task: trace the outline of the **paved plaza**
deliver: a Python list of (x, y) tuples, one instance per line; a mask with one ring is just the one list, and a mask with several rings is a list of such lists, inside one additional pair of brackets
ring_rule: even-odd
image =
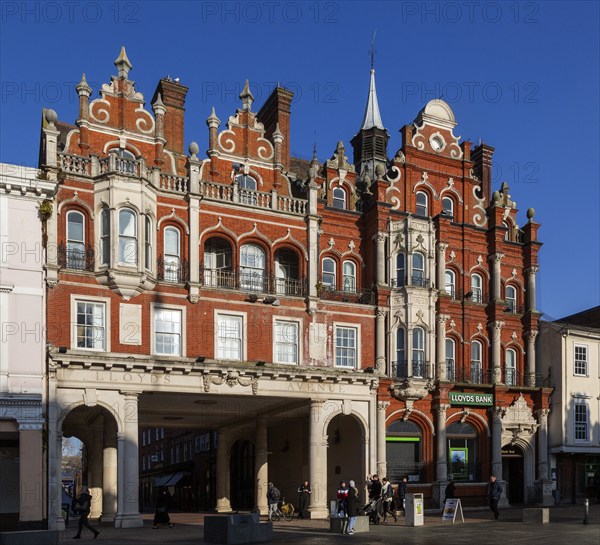
[[(548, 545), (600, 545), (600, 505), (596, 504), (590, 506), (589, 524), (583, 525), (584, 509), (582, 505), (550, 508), (550, 524), (522, 524), (522, 510), (518, 508), (501, 510), (500, 520), (494, 522), (489, 510), (465, 511), (465, 524), (442, 523), (440, 512), (427, 512), (424, 527), (405, 527), (403, 517), (396, 523), (369, 527), (371, 532), (349, 536), (329, 533), (329, 522), (324, 520), (280, 522), (274, 523), (274, 544), (303, 543), (319, 545), (353, 542), (367, 544), (382, 544), (397, 543), (421, 545), (521, 545), (525, 544)], [(96, 542), (114, 545), (156, 543), (187, 545), (203, 543), (203, 519), (209, 514), (187, 513), (173, 513), (170, 518), (176, 525), (172, 528), (152, 529), (152, 514), (144, 514), (144, 527), (135, 529), (115, 529), (108, 524), (94, 525), (102, 532)], [(60, 537), (60, 543), (71, 543), (76, 531), (76, 520), (72, 520)], [(81, 541), (91, 541), (93, 536), (85, 528)]]

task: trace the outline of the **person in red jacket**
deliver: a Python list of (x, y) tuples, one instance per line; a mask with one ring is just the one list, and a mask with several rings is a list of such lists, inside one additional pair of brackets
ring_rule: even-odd
[(346, 481), (341, 480), (339, 488), (337, 492), (338, 508), (338, 517), (345, 517), (348, 511), (347, 508), (347, 501), (349, 489), (345, 482)]

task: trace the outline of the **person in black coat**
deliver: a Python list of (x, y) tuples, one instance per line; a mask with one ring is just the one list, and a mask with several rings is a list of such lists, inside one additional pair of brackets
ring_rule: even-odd
[(489, 506), (492, 511), (494, 515), (494, 519), (498, 520), (499, 516), (498, 505), (498, 501), (500, 500), (502, 492), (502, 488), (495, 475), (490, 475), (490, 481), (488, 487), (488, 494)]
[(408, 477), (404, 476), (398, 485), (398, 491), (397, 489), (399, 506), (405, 515), (405, 500), (407, 492), (407, 478)]
[(91, 508), (91, 499), (92, 499), (87, 486), (83, 486), (80, 495), (76, 500), (74, 504), (75, 511), (79, 516), (78, 530), (73, 539), (81, 539), (81, 535), (83, 527), (84, 526), (90, 530), (94, 535), (94, 539), (96, 539), (100, 532), (94, 529), (89, 523), (88, 518)]
[(161, 488), (158, 493), (156, 503), (156, 508), (152, 529), (158, 529), (160, 524), (166, 524), (170, 528), (174, 526), (174, 524), (170, 522), (170, 519), (168, 511), (170, 506), (170, 502), (171, 498), (166, 488), (162, 487)]
[(298, 488), (299, 500), (299, 518), (304, 519), (309, 518), (308, 513), (308, 508), (310, 500), (310, 496), (312, 492), (308, 481), (304, 481)]
[(451, 480), (448, 484), (445, 489), (445, 494), (444, 503), (445, 503), (447, 499), (456, 498), (455, 487), (455, 481)]
[(356, 518), (359, 512), (361, 506), (359, 502), (359, 494), (354, 481), (350, 479), (349, 484), (347, 500), (347, 507), (348, 515), (349, 519), (348, 526), (346, 533), (351, 534), (355, 533)]

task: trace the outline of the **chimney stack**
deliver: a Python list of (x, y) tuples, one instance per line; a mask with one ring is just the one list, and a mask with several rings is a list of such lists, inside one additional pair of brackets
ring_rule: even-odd
[(273, 135), (279, 126), (279, 131), (283, 136), (283, 140), (281, 144), (281, 162), (285, 170), (289, 172), (290, 166), (290, 123), (291, 105), (293, 97), (293, 92), (281, 87), (276, 87), (258, 113), (256, 118), (265, 126), (265, 137), (273, 142)]
[(165, 149), (180, 154), (184, 154), (184, 123), (185, 99), (188, 88), (175, 81), (170, 78), (164, 78), (160, 80), (151, 102), (153, 105), (156, 101), (159, 94), (162, 99), (162, 102), (166, 108), (164, 116), (164, 137), (166, 141)]

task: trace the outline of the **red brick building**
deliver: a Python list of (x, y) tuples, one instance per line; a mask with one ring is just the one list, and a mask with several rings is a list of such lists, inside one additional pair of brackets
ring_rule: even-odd
[[(516, 207), (505, 186), (491, 193), (492, 147), (458, 141), (452, 109), (442, 100), (431, 100), (410, 124), (402, 128), (403, 146), (389, 159), (388, 136), (377, 106), (374, 71), (362, 126), (352, 140), (354, 162), (340, 140), (328, 161), (306, 161), (290, 157), (292, 92), (278, 87), (256, 113), (248, 84), (240, 95), (241, 105), (223, 127), (214, 110), (206, 120), (210, 139), (204, 160), (196, 142), (184, 150), (185, 85), (167, 78), (160, 80), (153, 97), (151, 114), (129, 76), (131, 65), (124, 50), (115, 62), (118, 72), (93, 101), (85, 76), (77, 87), (81, 107), (75, 125), (59, 122), (54, 111), (45, 110), (40, 164), (48, 178), (60, 180), (54, 214), (48, 223), (48, 316), (52, 348), (49, 366), (57, 426), (51, 432), (58, 443), (62, 433), (78, 435), (97, 456), (89, 475), (92, 492), (100, 498), (96, 515), (115, 517), (117, 527), (139, 525), (138, 493), (125, 494), (138, 482), (138, 427), (173, 427), (218, 430), (216, 493), (218, 511), (255, 507), (266, 510), (265, 481), (273, 479), (290, 499), (304, 478), (313, 483), (312, 516), (324, 516), (339, 478), (361, 480), (368, 472), (386, 473), (394, 480), (407, 473), (412, 489), (424, 491), (429, 504), (437, 504), (451, 472), (462, 495), (480, 503), (490, 471), (507, 480), (510, 501), (535, 500), (547, 479), (545, 417), (549, 393), (537, 381), (533, 352), (539, 314), (535, 311), (535, 279), (539, 246), (532, 208), (526, 226), (517, 226)], [(235, 492), (230, 467), (250, 489)], [(357, 456), (346, 456), (350, 444)]]

